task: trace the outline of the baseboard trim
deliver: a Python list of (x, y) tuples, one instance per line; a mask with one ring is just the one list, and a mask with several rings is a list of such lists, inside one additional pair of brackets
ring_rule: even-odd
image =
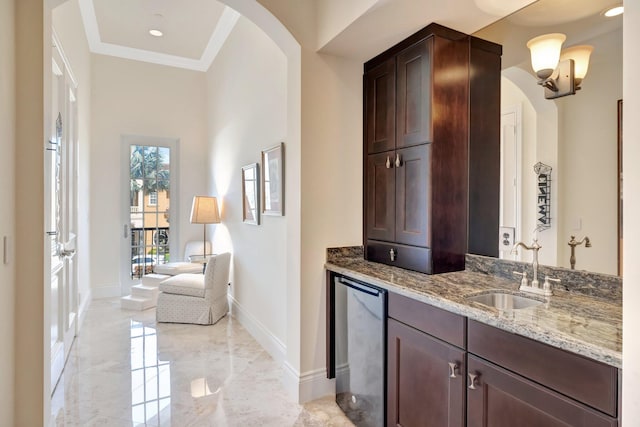
[(99, 299), (117, 297), (121, 296), (121, 286), (118, 284), (114, 285), (111, 285), (95, 287), (90, 289), (91, 294), (93, 299)]
[(79, 314), (78, 317), (77, 331), (79, 332), (82, 326), (86, 316), (88, 308), (92, 299), (92, 290), (88, 289), (83, 299), (80, 303), (78, 309)]
[(299, 402), (303, 403), (321, 398), (330, 395), (335, 395), (335, 379), (328, 379), (326, 376), (326, 368), (321, 368), (315, 370), (306, 372), (301, 375), (299, 383)]
[(266, 351), (280, 364), (284, 363), (286, 355), (286, 347), (284, 343), (274, 335), (271, 332), (264, 324), (257, 319), (236, 300), (231, 295), (227, 295), (231, 305), (231, 313), (240, 323)]
[(254, 338), (283, 368), (283, 376), (282, 380), (286, 391), (293, 400), (299, 403), (303, 403), (330, 395), (335, 395), (335, 380), (326, 378), (326, 368), (321, 368), (300, 374), (286, 359), (286, 345), (274, 335), (257, 319), (250, 313), (230, 295), (228, 295), (231, 307), (231, 313)]

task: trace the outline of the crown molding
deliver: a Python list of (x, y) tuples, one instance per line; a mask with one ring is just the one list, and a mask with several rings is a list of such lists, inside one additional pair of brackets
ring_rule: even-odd
[(240, 17), (239, 13), (227, 6), (225, 8), (200, 59), (196, 59), (162, 53), (103, 42), (100, 36), (93, 0), (79, 0), (80, 11), (90, 51), (93, 53), (111, 56), (186, 69), (203, 72), (208, 70)]

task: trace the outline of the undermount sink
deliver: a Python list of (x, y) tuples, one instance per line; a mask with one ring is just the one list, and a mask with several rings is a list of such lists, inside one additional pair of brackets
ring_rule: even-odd
[(538, 300), (518, 295), (501, 292), (493, 292), (484, 294), (467, 297), (468, 300), (480, 303), (481, 304), (501, 310), (505, 311), (522, 309), (543, 304), (543, 302)]

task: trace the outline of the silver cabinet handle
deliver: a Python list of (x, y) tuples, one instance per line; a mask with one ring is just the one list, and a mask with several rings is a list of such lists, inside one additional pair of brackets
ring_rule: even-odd
[(395, 261), (396, 257), (396, 252), (393, 248), (389, 250), (390, 259), (391, 261)]
[(475, 383), (478, 376), (478, 374), (472, 374), (470, 373), (468, 374), (469, 378), (469, 384), (468, 388), (474, 390), (476, 390)]
[(400, 167), (401, 166), (401, 162), (400, 155), (398, 153), (396, 154), (395, 165), (396, 167)]
[(390, 169), (392, 167), (391, 163), (390, 158), (391, 157), (387, 156), (385, 165), (387, 169)]
[(450, 362), (448, 363), (449, 367), (449, 377), (452, 378), (457, 378), (456, 372), (458, 369), (458, 364), (454, 362)]

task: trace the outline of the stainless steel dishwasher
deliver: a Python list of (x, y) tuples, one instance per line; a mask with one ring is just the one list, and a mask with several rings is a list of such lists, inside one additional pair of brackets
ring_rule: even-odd
[(335, 353), (336, 402), (355, 425), (361, 427), (383, 427), (385, 418), (385, 402), (386, 318), (386, 291), (382, 289), (337, 275), (334, 278), (334, 301)]

